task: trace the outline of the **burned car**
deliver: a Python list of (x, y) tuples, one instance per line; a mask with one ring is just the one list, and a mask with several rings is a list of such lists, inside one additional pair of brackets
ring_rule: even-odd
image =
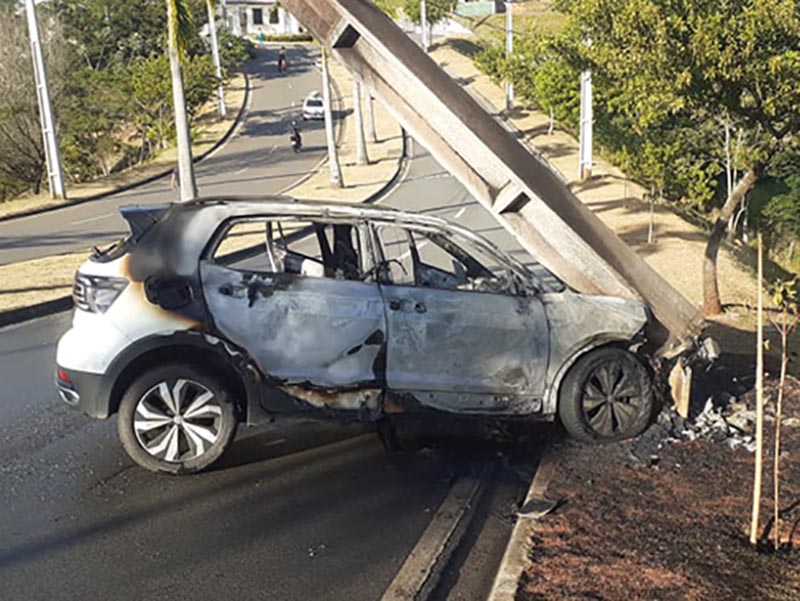
[(123, 208), (131, 233), (112, 247), (92, 254), (75, 275), (73, 326), (58, 343), (56, 385), (64, 402), (101, 420), (118, 413), (118, 433), (125, 450), (139, 464), (156, 472), (191, 473), (211, 465), (232, 442), (238, 423), (256, 424), (281, 417), (314, 416), (389, 423), (404, 416), (470, 416), (477, 419), (560, 420), (571, 434), (583, 440), (611, 440), (637, 435), (649, 424), (654, 404), (653, 372), (641, 352), (643, 331), (650, 318), (643, 302), (578, 294), (541, 270), (528, 268), (472, 232), (439, 218), (372, 206), (301, 202), (285, 198), (249, 199), (203, 199), (183, 204)]

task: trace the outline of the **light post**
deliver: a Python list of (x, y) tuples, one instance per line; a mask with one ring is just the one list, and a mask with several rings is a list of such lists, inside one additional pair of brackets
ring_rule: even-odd
[(421, 28), (422, 44), (423, 50), (427, 53), (429, 49), (428, 46), (428, 32), (427, 13), (426, 0), (421, 0), (420, 12), (421, 22)]
[(222, 80), (222, 74), (219, 49), (216, 27), (215, 13), (213, 0), (207, 0), (207, 7), (209, 28), (212, 50), (212, 54), (215, 70), (215, 75), (217, 79), (218, 111), (221, 118), (225, 117), (227, 113)]
[(56, 137), (55, 124), (49, 92), (49, 88), (34, 4), (34, 0), (25, 0), (25, 6), (28, 25), (37, 95), (48, 175), (48, 183), (51, 197), (66, 199), (66, 194), (58, 144)]
[[(506, 21), (506, 41), (505, 45), (506, 57), (506, 61), (510, 60), (513, 50), (513, 13), (511, 1), (505, 1)], [(506, 95), (506, 110), (509, 111), (513, 108), (514, 96), (514, 91), (513, 82), (510, 75), (507, 77), (505, 89)]]
[[(580, 98), (580, 124), (579, 147), (579, 180), (584, 181), (591, 179), (593, 163), (593, 109), (592, 76), (591, 70), (587, 69), (581, 73)], [(584, 42), (587, 47), (591, 45), (591, 40), (588, 39)]]

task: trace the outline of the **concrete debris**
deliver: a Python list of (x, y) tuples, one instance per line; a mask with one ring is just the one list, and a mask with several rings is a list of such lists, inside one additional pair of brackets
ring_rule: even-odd
[[(732, 449), (743, 449), (751, 453), (755, 451), (755, 435), (756, 411), (744, 401), (731, 397), (722, 401), (709, 397), (700, 413), (692, 419), (684, 420), (671, 409), (662, 412), (655, 427), (666, 433), (658, 449), (665, 443), (682, 441), (692, 441), (702, 439), (725, 444)], [(767, 403), (765, 407), (765, 426), (774, 427), (776, 417), (774, 404)], [(800, 417), (787, 417), (782, 419), (782, 426), (786, 428), (800, 428)], [(634, 454), (641, 458), (634, 449)], [(650, 465), (655, 463), (651, 458)]]

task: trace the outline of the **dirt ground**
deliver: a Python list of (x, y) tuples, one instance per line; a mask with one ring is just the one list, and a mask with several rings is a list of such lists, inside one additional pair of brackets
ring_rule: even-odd
[[(743, 449), (731, 450), (725, 443), (706, 440), (664, 443), (665, 428), (655, 425), (639, 439), (627, 443), (598, 446), (583, 446), (563, 441), (557, 442), (558, 469), (547, 496), (564, 503), (535, 526), (530, 568), (524, 576), (517, 595), (518, 601), (559, 600), (800, 600), (800, 427), (783, 427), (781, 470), (782, 552), (772, 551), (772, 423), (766, 424), (767, 439), (761, 520), (762, 546), (756, 551), (748, 543), (754, 455)], [(800, 380), (791, 379), (785, 404), (787, 417), (800, 417)], [(752, 383), (727, 376), (732, 388), (747, 389)], [(738, 398), (754, 408), (754, 395), (751, 389)], [(769, 379), (766, 398), (775, 398), (776, 378)]]

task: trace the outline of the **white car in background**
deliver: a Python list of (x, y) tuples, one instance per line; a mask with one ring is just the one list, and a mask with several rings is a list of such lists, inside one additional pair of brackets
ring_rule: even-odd
[(306, 97), (303, 102), (302, 113), (303, 120), (324, 120), (324, 107), (323, 98), (319, 91), (314, 91)]

